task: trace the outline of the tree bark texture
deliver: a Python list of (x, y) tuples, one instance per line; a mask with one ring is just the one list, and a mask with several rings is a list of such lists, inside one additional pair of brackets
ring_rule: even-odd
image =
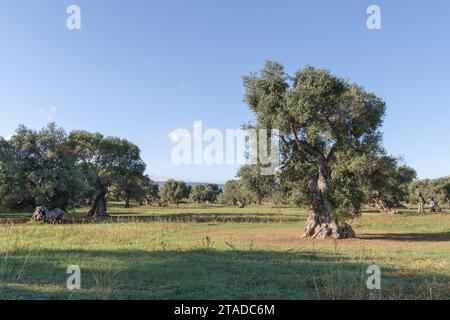
[(303, 238), (325, 239), (330, 238), (338, 239), (353, 238), (356, 236), (351, 226), (345, 223), (340, 223), (336, 218), (334, 214), (334, 209), (332, 204), (329, 200), (326, 193), (330, 174), (324, 162), (319, 162), (319, 172), (312, 180), (310, 184), (311, 190), (313, 197), (313, 212), (307, 220)]
[(108, 212), (107, 214), (106, 201), (106, 192), (102, 192), (96, 197), (88, 215), (94, 218), (110, 217), (109, 216)]

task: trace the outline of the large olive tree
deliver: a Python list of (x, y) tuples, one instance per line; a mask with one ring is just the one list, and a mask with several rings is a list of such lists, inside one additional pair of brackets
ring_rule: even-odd
[(355, 236), (351, 227), (343, 221), (359, 214), (364, 200), (364, 184), (363, 177), (372, 160), (383, 151), (380, 145), (381, 137), (379, 130), (385, 111), (385, 103), (373, 93), (366, 92), (362, 87), (335, 76), (324, 70), (308, 66), (298, 72), (292, 77), (288, 76), (280, 63), (269, 61), (261, 71), (244, 77), (245, 99), (251, 110), (255, 113), (259, 127), (270, 129), (274, 128), (279, 130), (282, 142), (282, 159), (281, 172), (282, 180), (290, 180), (295, 182), (295, 186), (304, 194), (312, 208), (312, 212), (306, 223), (306, 227), (303, 237), (327, 238), (346, 238)]

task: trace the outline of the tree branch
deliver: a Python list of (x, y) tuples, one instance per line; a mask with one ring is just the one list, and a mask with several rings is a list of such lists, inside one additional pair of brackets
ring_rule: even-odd
[(330, 152), (329, 152), (327, 157), (326, 160), (328, 162), (334, 161), (336, 159), (335, 152), (336, 148), (336, 144), (334, 144), (330, 150)]
[(311, 155), (323, 160), (325, 159), (324, 155), (316, 148), (307, 142), (303, 140), (300, 140), (297, 134), (292, 125), (291, 124), (291, 129), (294, 135), (294, 138), (298, 146), (306, 152), (310, 154)]

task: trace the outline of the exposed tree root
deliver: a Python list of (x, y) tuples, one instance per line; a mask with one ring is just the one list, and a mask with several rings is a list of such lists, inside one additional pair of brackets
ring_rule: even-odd
[(302, 238), (307, 238), (318, 239), (322, 240), (327, 238), (342, 239), (354, 238), (356, 237), (355, 233), (350, 225), (346, 223), (341, 223), (334, 221), (327, 223), (321, 221), (320, 217), (313, 213), (307, 220), (304, 235), (303, 233)]

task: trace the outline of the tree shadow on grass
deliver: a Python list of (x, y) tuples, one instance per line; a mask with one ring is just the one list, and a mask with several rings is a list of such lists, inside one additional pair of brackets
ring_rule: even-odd
[(394, 241), (417, 242), (450, 242), (450, 231), (446, 232), (434, 233), (391, 233), (375, 234), (367, 233), (359, 234), (358, 237), (365, 240), (383, 240)]
[[(368, 290), (366, 286), (367, 275), (366, 270), (372, 263), (369, 259), (361, 258), (356, 261), (349, 257), (334, 253), (327, 253), (293, 250), (288, 252), (253, 250), (217, 250), (213, 248), (202, 248), (199, 243), (199, 247), (188, 250), (164, 250), (154, 251), (132, 250), (42, 250), (32, 252), (23, 268), (26, 252), (18, 251), (11, 253), (2, 270), (14, 270), (11, 274), (0, 274), (0, 298), (5, 299), (367, 299), (371, 298), (402, 299), (450, 298), (449, 288), (450, 277), (424, 272), (420, 273), (411, 271), (408, 275), (399, 275), (399, 270), (389, 266), (381, 266), (382, 290)], [(66, 271), (68, 265), (79, 265), (81, 269), (81, 290), (71, 292), (66, 289), (67, 276)], [(20, 280), (14, 272), (22, 268)]]

